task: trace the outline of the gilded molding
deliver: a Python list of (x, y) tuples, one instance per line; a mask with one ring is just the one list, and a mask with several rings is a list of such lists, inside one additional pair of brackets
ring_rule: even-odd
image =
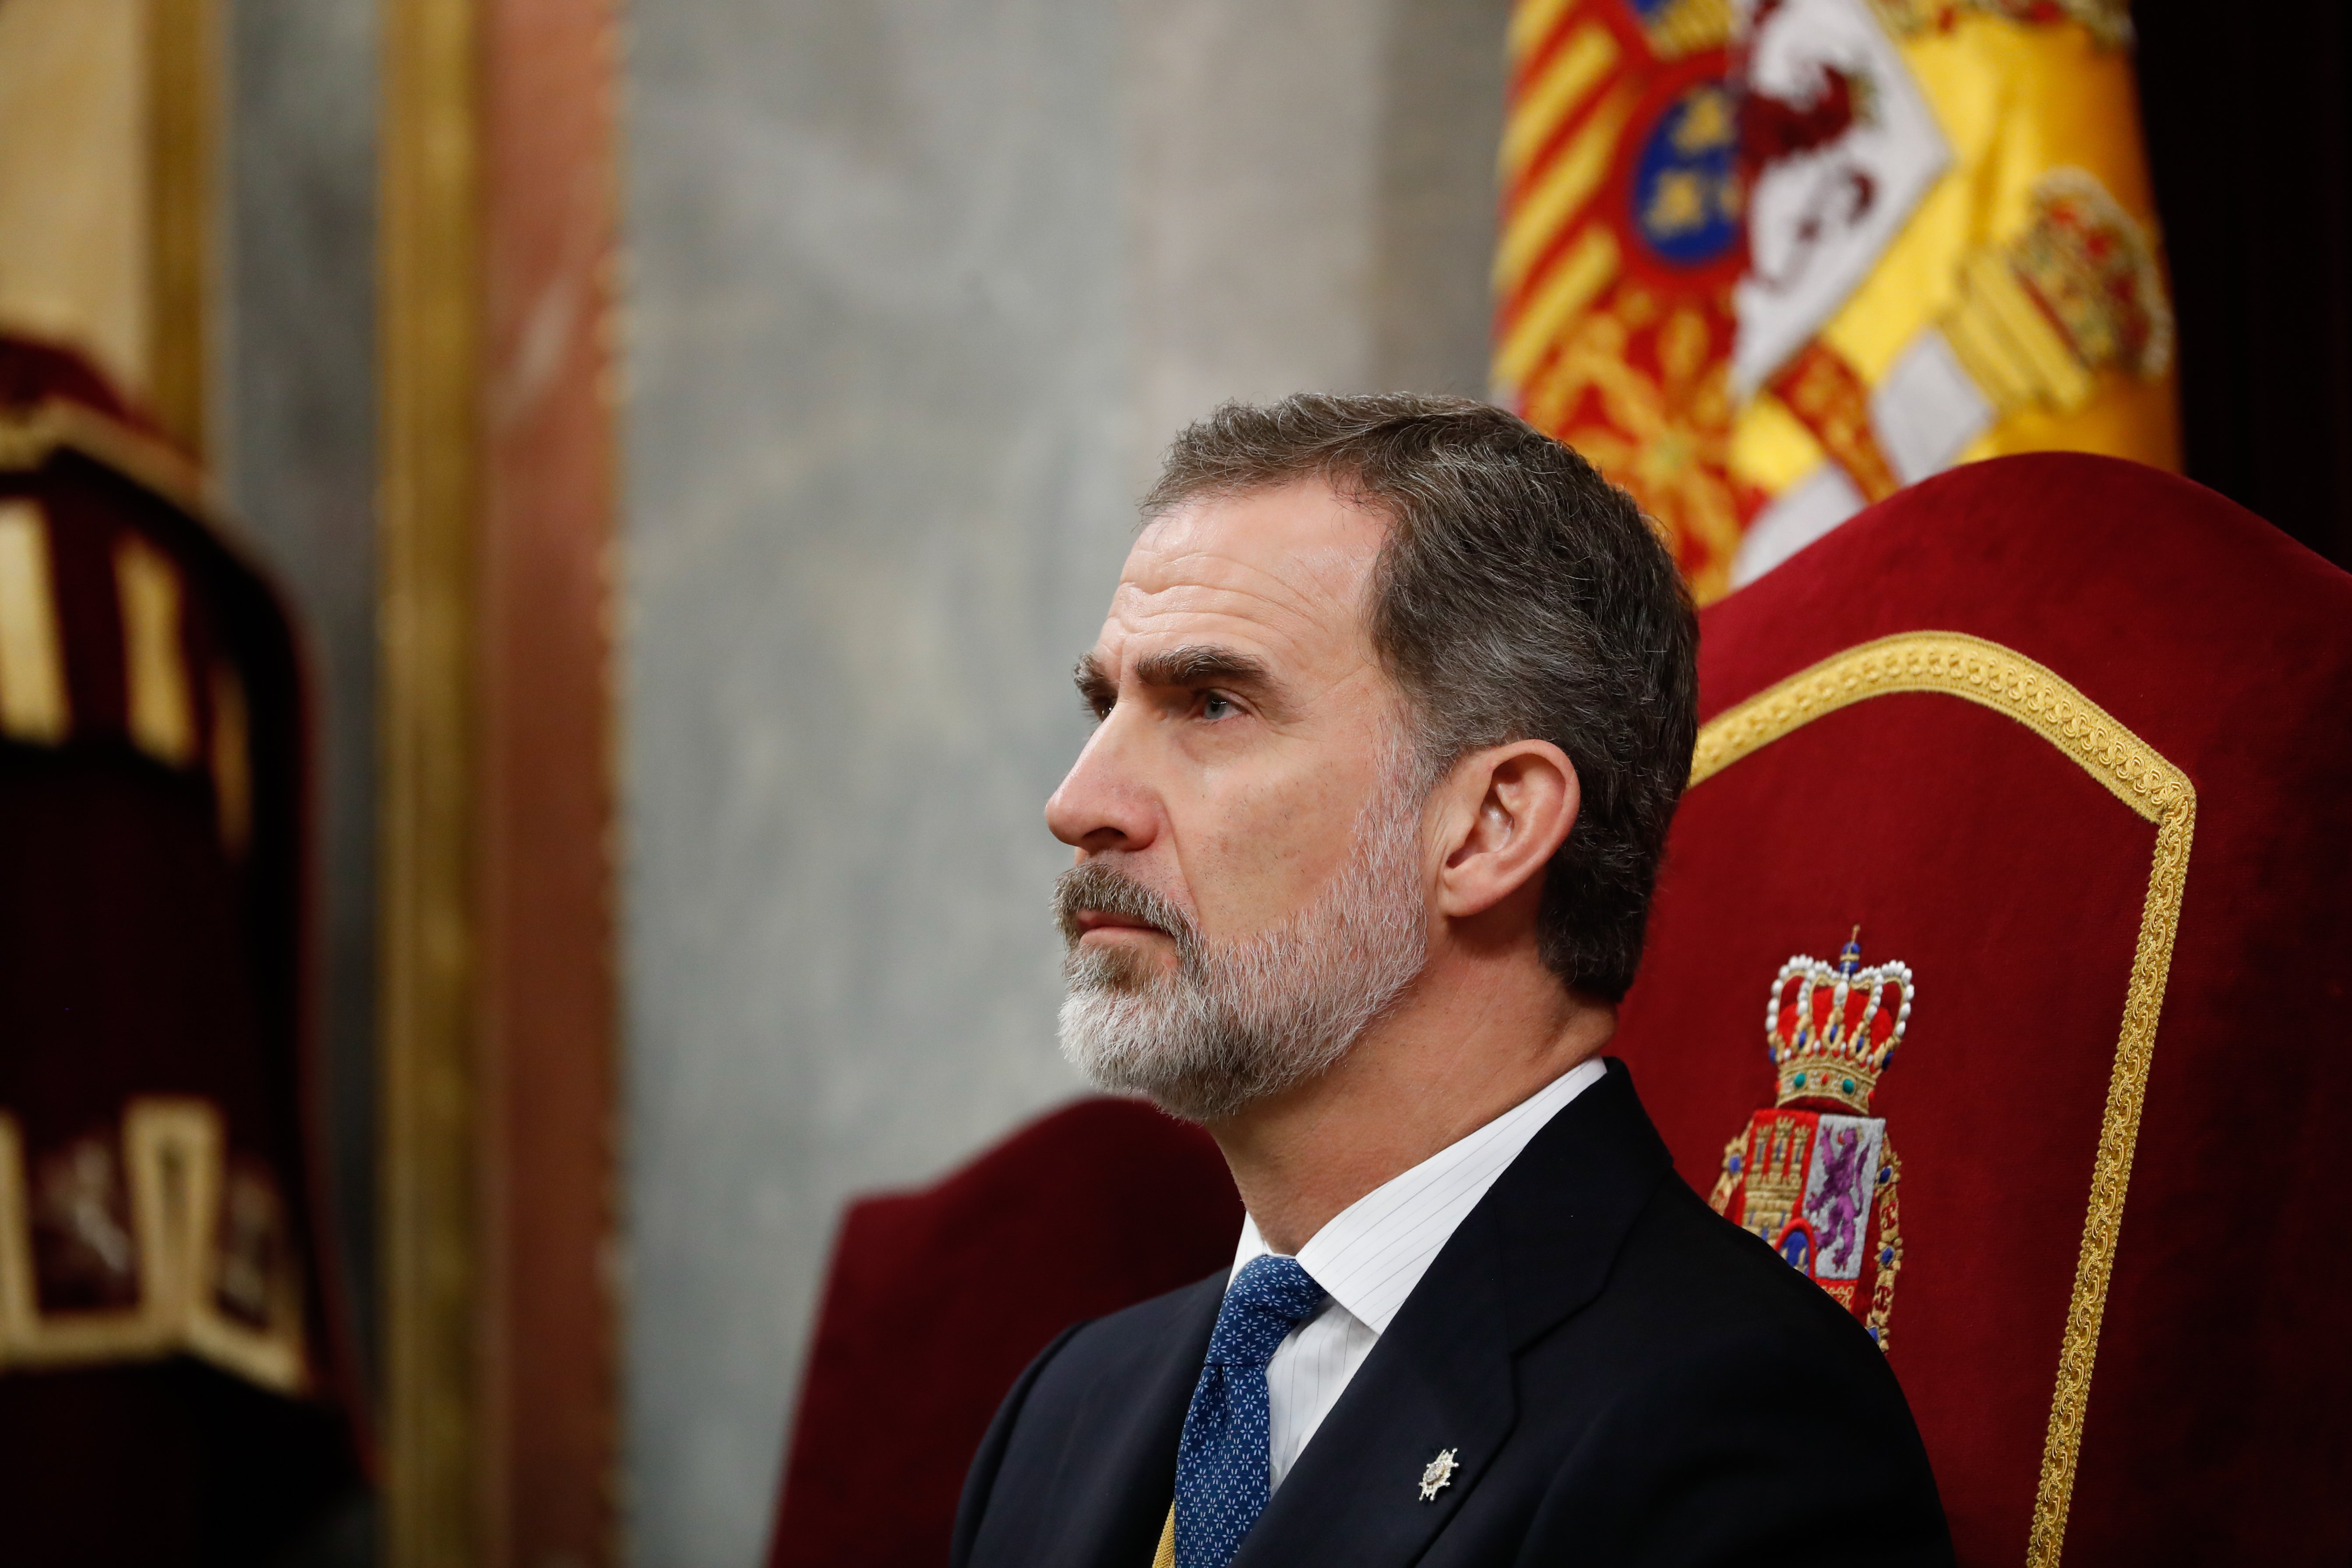
[(2060, 1561), (2093, 1373), (2193, 840), (2196, 793), (2186, 773), (2046, 667), (2000, 645), (1955, 632), (1914, 632), (1888, 637), (1837, 653), (1720, 714), (1700, 730), (1691, 776), (1693, 786), (1820, 717), (1862, 700), (1899, 692), (1940, 693), (1979, 704), (2017, 721), (2058, 749), (2156, 828), (2153, 860), (2108, 1089), (2060, 1355), (2028, 1545), (2027, 1568), (2055, 1568)]
[(222, 67), (221, 13), (218, 0), (149, 0), (147, 34), (149, 252), (149, 399), (163, 427), (188, 454), (201, 460), (207, 453), (212, 350), (210, 323), (216, 273), (216, 174)]
[(487, 1559), (481, 1291), (477, 916), (474, 900), (477, 777), (472, 684), (479, 485), (478, 428), (481, 139), (478, 96), (481, 9), (473, 0), (389, 0), (383, 10), (380, 263), (380, 535), (381, 1196), (383, 1231), (385, 1537), (389, 1568), (474, 1568)]

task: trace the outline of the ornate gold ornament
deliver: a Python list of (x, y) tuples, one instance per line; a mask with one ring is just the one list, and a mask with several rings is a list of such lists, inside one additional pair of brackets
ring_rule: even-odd
[(1908, 1027), (1915, 991), (1912, 969), (1897, 960), (1863, 966), (1858, 926), (1834, 965), (1802, 954), (1791, 957), (1775, 975), (1769, 993), (1764, 1033), (1777, 1078), (1775, 1108), (1756, 1112), (1741, 1133), (1728, 1142), (1709, 1205), (1756, 1236), (1858, 1318), (1882, 1352), (1888, 1349), (1893, 1290), (1902, 1260), (1897, 1199), (1900, 1167), (1884, 1120), (1869, 1115), (1871, 1096)]

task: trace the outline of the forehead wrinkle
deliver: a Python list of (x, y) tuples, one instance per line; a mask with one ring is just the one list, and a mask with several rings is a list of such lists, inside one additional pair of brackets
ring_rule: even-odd
[(1319, 619), (1322, 602), (1353, 608), (1370, 574), (1370, 562), (1351, 559), (1352, 552), (1339, 545), (1295, 552), (1281, 559), (1302, 567), (1303, 583), (1284, 573), (1222, 551), (1192, 546), (1170, 554), (1140, 544), (1134, 553), (1158, 569), (1143, 570), (1123, 579), (1120, 586), (1150, 596), (1192, 588), (1248, 595), (1295, 614)]
[[(1243, 571), (1258, 581), (1248, 583), (1204, 581), (1195, 577), (1152, 587), (1130, 579), (1119, 584), (1108, 620), (1128, 637), (1192, 637), (1204, 625), (1229, 628), (1244, 641), (1288, 650), (1295, 660), (1305, 653), (1301, 644), (1336, 637), (1359, 662), (1367, 650), (1369, 632), (1350, 602), (1299, 590), (1278, 574), (1244, 567)], [(1232, 566), (1229, 557), (1207, 557)]]
[(1194, 644), (1222, 645), (1255, 656), (1262, 653), (1270, 674), (1279, 680), (1286, 671), (1294, 677), (1310, 675), (1318, 661), (1310, 650), (1322, 628), (1297, 616), (1272, 622), (1263, 616), (1202, 605), (1134, 612), (1132, 605), (1115, 608), (1108, 632), (1117, 628), (1113, 658), (1122, 671), (1144, 652)]
[(1202, 642), (1227, 644), (1239, 651), (1265, 654), (1271, 674), (1312, 688), (1342, 685), (1357, 671), (1376, 666), (1366, 610), (1379, 542), (1363, 532), (1357, 517), (1301, 519), (1296, 512), (1253, 521), (1220, 508), (1175, 512), (1149, 526), (1131, 550), (1097, 645), (1123, 676), (1133, 659), (1147, 652)]

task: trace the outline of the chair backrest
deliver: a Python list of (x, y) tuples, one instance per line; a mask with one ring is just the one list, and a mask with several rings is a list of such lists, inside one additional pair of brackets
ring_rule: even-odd
[(200, 478), (73, 353), (0, 332), (0, 1506), (9, 1562), (270, 1562), (352, 1500), (363, 1482), (365, 1426), (324, 1195), (308, 994), (311, 943), (309, 724), (295, 629), (274, 585), (208, 509)]
[(1134, 1101), (1092, 1098), (1047, 1115), (930, 1188), (855, 1203), (842, 1223), (790, 1446), (770, 1556), (772, 1568), (856, 1563), (870, 1568), (935, 1568), (945, 1560), (964, 1472), (996, 1408), (1026, 1363), (1065, 1327), (1173, 1289), (1231, 1264), (1243, 1212), (1222, 1158), (1205, 1133)]
[[(2352, 1550), (2352, 1337), (2342, 1332), (2352, 1265), (2336, 1212), (2352, 1094), (2352, 580), (2221, 497), (2179, 479), (2110, 459), (2053, 454), (1987, 461), (1928, 480), (1873, 509), (1702, 618), (1700, 752), (1664, 868), (1643, 974), (1624, 1008), (1619, 1045), (1685, 1175), (1874, 1323), (1922, 1426), (1964, 1563), (2342, 1562)], [(1803, 1400), (1805, 1367), (1757, 1368)]]

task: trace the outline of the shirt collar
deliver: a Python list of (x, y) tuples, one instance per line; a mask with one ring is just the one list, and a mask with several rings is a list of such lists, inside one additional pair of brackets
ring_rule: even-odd
[[(1378, 1333), (1385, 1331), (1459, 1224), (1542, 1128), (1584, 1089), (1606, 1076), (1603, 1062), (1597, 1056), (1572, 1068), (1517, 1105), (1361, 1197), (1326, 1224), (1298, 1252), (1297, 1260), (1333, 1300)], [(1232, 1273), (1270, 1250), (1246, 1215)]]

